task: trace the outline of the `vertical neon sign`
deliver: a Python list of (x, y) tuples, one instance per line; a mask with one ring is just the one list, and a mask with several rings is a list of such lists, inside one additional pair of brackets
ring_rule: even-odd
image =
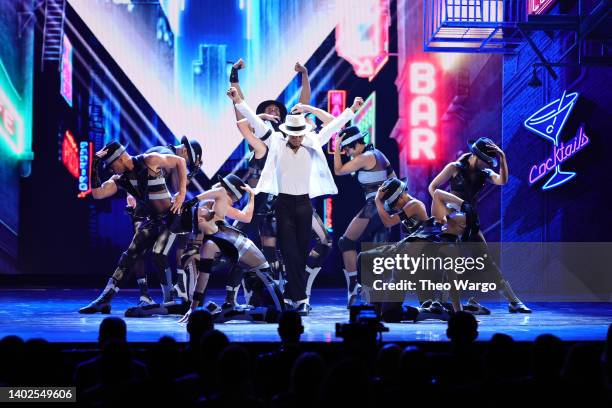
[(438, 156), (438, 133), (437, 129), (438, 123), (438, 113), (437, 104), (434, 98), (436, 89), (436, 70), (433, 64), (428, 62), (412, 62), (409, 67), (409, 142), (409, 158), (411, 162), (420, 162), (435, 161)]
[(364, 138), (366, 143), (369, 143), (375, 146), (376, 138), (376, 93), (374, 90), (365, 101), (363, 106), (357, 113), (352, 122), (352, 124), (358, 127), (363, 132), (367, 132), (368, 136)]
[(63, 40), (63, 50), (60, 68), (60, 78), (61, 82), (60, 87), (60, 93), (66, 101), (71, 108), (72, 106), (72, 85), (73, 67), (72, 60), (73, 48), (71, 43), (66, 35), (64, 35)]
[(79, 176), (79, 154), (76, 142), (73, 135), (70, 131), (66, 131), (63, 138), (62, 143), (61, 154), (62, 162), (71, 175), (78, 179)]
[[(346, 104), (347, 92), (344, 90), (328, 90), (328, 112), (336, 117), (340, 115), (346, 108)], [(336, 148), (337, 142), (337, 133), (334, 133), (331, 138), (328, 144), (328, 153), (333, 154)]]
[(85, 141), (81, 141), (79, 144), (79, 172), (78, 185), (79, 191), (78, 198), (83, 198), (87, 196), (91, 191), (91, 167), (93, 151), (93, 143)]

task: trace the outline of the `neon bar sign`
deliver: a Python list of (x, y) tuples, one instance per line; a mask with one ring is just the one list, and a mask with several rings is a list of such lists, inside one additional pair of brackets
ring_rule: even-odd
[(79, 155), (76, 142), (71, 132), (67, 130), (64, 135), (63, 139), (62, 144), (61, 154), (62, 162), (71, 175), (78, 179), (79, 175)]
[(375, 91), (365, 100), (364, 104), (358, 112), (352, 121), (352, 124), (358, 127), (363, 132), (367, 132), (368, 134), (364, 139), (367, 144), (375, 145), (376, 137), (375, 133), (376, 127), (376, 94)]
[(424, 161), (433, 161), (437, 159), (437, 154), (436, 154), (438, 141), (437, 132), (437, 104), (432, 95), (436, 89), (436, 70), (433, 64), (426, 62), (414, 62), (410, 64), (409, 70), (410, 108), (410, 133), (409, 156), (410, 160), (415, 162)]
[(78, 185), (79, 191), (78, 198), (83, 198), (87, 196), (91, 191), (91, 187), (90, 183), (91, 177), (91, 166), (93, 151), (93, 143), (85, 141), (81, 141), (79, 144), (79, 172)]
[(528, 3), (528, 11), (527, 9), (528, 14), (543, 14), (554, 2), (555, 4), (555, 0), (529, 0)]
[(73, 67), (72, 59), (73, 49), (72, 45), (66, 35), (64, 35), (63, 40), (63, 50), (61, 62), (61, 69), (60, 78), (61, 82), (60, 87), (60, 93), (66, 101), (71, 108), (72, 106), (72, 101), (73, 89), (72, 85)]
[[(328, 112), (335, 117), (339, 116), (346, 108), (347, 91), (343, 90), (328, 90)], [(333, 154), (336, 148), (337, 142), (337, 133), (334, 133), (331, 138), (328, 144), (328, 153)]]
[(567, 182), (576, 176), (575, 172), (561, 171), (560, 164), (566, 160), (584, 147), (590, 141), (584, 132), (582, 125), (577, 135), (566, 145), (559, 143), (560, 135), (570, 114), (574, 107), (579, 95), (577, 92), (571, 93), (564, 91), (561, 97), (549, 103), (540, 109), (525, 120), (524, 125), (529, 130), (553, 144), (553, 156), (549, 158), (539, 165), (532, 166), (529, 176), (530, 185), (532, 184), (554, 169), (554, 173), (552, 177), (546, 181), (542, 188), (544, 190), (555, 188)]

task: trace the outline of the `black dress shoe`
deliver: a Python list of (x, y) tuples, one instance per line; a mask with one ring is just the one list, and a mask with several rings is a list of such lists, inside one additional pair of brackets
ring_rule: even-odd
[(307, 303), (300, 303), (295, 309), (301, 317), (302, 316), (308, 316), (308, 315), (312, 309), (312, 307)]

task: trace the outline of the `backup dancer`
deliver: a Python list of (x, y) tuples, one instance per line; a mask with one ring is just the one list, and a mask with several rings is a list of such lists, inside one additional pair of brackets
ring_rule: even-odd
[[(163, 303), (158, 305), (149, 295), (148, 286), (143, 260), (139, 259), (132, 269), (136, 277), (140, 292), (140, 303), (135, 307), (129, 308), (125, 313), (125, 317), (142, 317), (160, 314), (184, 314), (190, 301), (190, 294), (193, 290), (193, 276), (189, 276), (181, 267), (180, 260), (184, 249), (187, 243), (187, 234), (178, 234), (172, 233), (162, 253), (166, 258), (164, 273), (166, 282), (173, 282), (172, 273), (167, 258), (172, 246), (176, 246), (177, 282), (174, 286), (170, 284), (162, 285)], [(202, 163), (202, 148), (198, 142), (183, 136), (180, 145), (155, 146), (147, 150), (146, 153), (154, 153), (176, 155), (183, 158), (187, 164), (187, 184), (191, 181), (199, 171)], [(147, 209), (128, 194), (127, 199), (128, 204), (126, 210), (130, 216), (135, 232), (146, 217)], [(176, 170), (165, 174), (166, 184), (171, 187), (173, 193), (178, 191), (178, 176)]]
[[(365, 139), (367, 133), (361, 132), (357, 126), (351, 126), (339, 131), (340, 147), (334, 150), (334, 172), (337, 176), (348, 175), (355, 173), (365, 196), (365, 205), (355, 216), (338, 242), (338, 246), (342, 254), (344, 265), (344, 271), (347, 287), (347, 302), (349, 307), (356, 302), (361, 292), (361, 285), (358, 281), (357, 264), (357, 252), (360, 242), (373, 238), (377, 234), (383, 234), (386, 238), (386, 228), (376, 210), (375, 197), (379, 188), (387, 179), (395, 177), (395, 173), (388, 160), (384, 154), (370, 144), (366, 144)], [(343, 163), (340, 154), (342, 150), (352, 159), (347, 162)], [(386, 241), (385, 237), (379, 240)]]
[[(141, 317), (156, 314), (166, 314), (172, 311), (183, 315), (185, 306), (189, 301), (190, 284), (193, 285), (192, 280), (180, 266), (180, 260), (183, 250), (186, 245), (186, 234), (172, 234), (162, 252), (166, 257), (166, 263), (164, 270), (166, 282), (172, 282), (172, 273), (167, 259), (167, 255), (172, 246), (176, 246), (177, 276), (177, 283), (173, 286), (169, 284), (162, 285), (163, 305), (156, 304), (149, 294), (146, 274), (143, 260), (139, 259), (132, 269), (136, 278), (140, 292), (140, 302), (137, 306), (126, 311), (126, 317)], [(154, 153), (174, 155), (184, 158), (187, 165), (187, 185), (200, 170), (202, 163), (202, 148), (196, 140), (190, 140), (183, 136), (180, 145), (153, 146), (144, 153)], [(146, 208), (138, 203), (132, 196), (128, 194), (126, 211), (131, 218), (135, 233), (139, 226), (146, 218)], [(172, 192), (178, 192), (178, 175), (176, 170), (165, 174), (166, 184), (171, 188)]]
[[(92, 169), (92, 197), (97, 200), (113, 196), (121, 188), (134, 197), (138, 204), (147, 209), (145, 220), (139, 225), (128, 248), (121, 256), (116, 269), (101, 294), (92, 302), (78, 311), (83, 314), (102, 313), (110, 313), (112, 299), (119, 289), (119, 284), (128, 271), (147, 250), (151, 249), (154, 263), (158, 271), (162, 285), (170, 285), (165, 273), (166, 257), (163, 252), (171, 236), (170, 227), (176, 213), (180, 211), (186, 193), (187, 175), (187, 167), (184, 159), (174, 155), (163, 155), (156, 153), (151, 153), (134, 156), (129, 155), (120, 143), (113, 141), (95, 154)], [(178, 177), (179, 192), (173, 198), (170, 194), (164, 176), (164, 172), (170, 172), (176, 169)], [(100, 167), (102, 163), (115, 174), (101, 185), (100, 174)]]
[[(247, 308), (230, 305), (221, 308), (208, 306), (217, 322), (240, 319), (245, 320), (276, 321), (278, 315), (284, 308), (284, 302), (280, 290), (272, 278), (270, 266), (261, 252), (246, 235), (226, 222), (225, 217), (249, 223), (253, 215), (254, 205), (254, 191), (237, 176), (231, 174), (220, 180), (212, 189), (201, 194), (188, 202), (185, 210), (189, 211), (189, 207), (197, 204), (196, 211), (197, 232), (203, 234), (202, 243), (199, 250), (199, 258), (195, 261), (198, 272), (191, 307), (179, 322), (187, 322), (190, 314), (204, 302), (204, 294), (216, 257), (222, 255), (230, 258), (235, 267), (241, 267), (248, 295), (248, 304), (259, 308)], [(231, 206), (243, 197), (245, 191), (249, 194), (249, 202), (242, 211)], [(184, 257), (185, 262), (190, 261)]]
[[(474, 214), (470, 205), (452, 194), (439, 190), (435, 192), (432, 208), (432, 217), (428, 218), (424, 204), (418, 200), (409, 196), (405, 189), (405, 184), (397, 179), (391, 179), (382, 186), (377, 194), (376, 200), (377, 208), (383, 221), (390, 226), (401, 222), (402, 226), (408, 233), (406, 237), (397, 243), (362, 252), (359, 257), (360, 261), (366, 257), (393, 257), (396, 253), (408, 251), (415, 254), (421, 254), (425, 249), (435, 252), (441, 249), (447, 250), (448, 247), (435, 248), (436, 244), (444, 243), (449, 244), (469, 239), (470, 234), (474, 233)], [(450, 291), (453, 302), (452, 308), (448, 309), (438, 300), (433, 292), (417, 290), (417, 294), (421, 307), (417, 308), (403, 305), (399, 302), (384, 302), (378, 304), (383, 320), (390, 322), (409, 320), (441, 319), (446, 321), (451, 313), (462, 309), (457, 291)], [(449, 279), (455, 279), (454, 271), (449, 271)]]
[[(460, 157), (457, 161), (448, 164), (434, 179), (429, 186), (429, 191), (433, 198), (435, 191), (449, 181), (451, 193), (467, 202), (477, 211), (478, 196), (486, 182), (501, 186), (505, 185), (508, 180), (508, 167), (504, 152), (488, 138), (479, 138), (478, 140), (468, 143), (469, 152)], [(508, 307), (509, 313), (531, 313), (530, 309), (524, 305), (511, 288), (510, 283), (504, 278), (500, 269), (491, 256), (487, 256), (484, 271), (487, 275), (485, 279), (496, 284), (501, 295), (505, 297), (509, 303)], [(472, 234), (469, 241), (482, 243), (481, 251), (487, 252), (487, 244), (480, 227), (477, 212), (475, 215), (476, 233)], [(490, 314), (490, 311), (478, 303), (474, 298), (470, 298), (465, 310), (475, 314)], [(493, 169), (499, 164), (500, 171), (499, 175)]]

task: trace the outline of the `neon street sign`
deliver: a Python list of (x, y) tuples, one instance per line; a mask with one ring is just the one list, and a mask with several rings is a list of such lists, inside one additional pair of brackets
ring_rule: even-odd
[(552, 4), (554, 4), (556, 0), (529, 0), (528, 3), (528, 11), (527, 9), (528, 14), (542, 14), (548, 10)]
[[(590, 142), (590, 140), (584, 131), (584, 126), (580, 126), (576, 135), (576, 136), (565, 144), (563, 142), (558, 146), (554, 146), (553, 153), (549, 158), (539, 164), (536, 164), (531, 167), (529, 175), (529, 181), (530, 185), (533, 184), (539, 180), (562, 163), (574, 155)], [(542, 189), (549, 189), (562, 184), (572, 178), (573, 176), (566, 179), (561, 183), (552, 186), (550, 185), (546, 188)]]
[(85, 141), (81, 141), (79, 144), (79, 170), (78, 185), (79, 191), (78, 198), (83, 198), (87, 196), (87, 194), (91, 193), (91, 167), (93, 151), (93, 143)]
[[(575, 105), (579, 95), (577, 92), (571, 93), (564, 91), (561, 97), (549, 103), (540, 109), (525, 120), (524, 126), (532, 132), (550, 142), (554, 147), (553, 157), (548, 159), (542, 164), (536, 166), (538, 170), (537, 177), (533, 176), (534, 172), (534, 167), (531, 168), (529, 177), (531, 185), (550, 171), (554, 169), (554, 173), (552, 177), (546, 181), (542, 188), (544, 190), (555, 188), (567, 182), (576, 176), (575, 172), (561, 171), (560, 164), (570, 157), (588, 143), (588, 138), (581, 127), (577, 136), (569, 143), (565, 145), (559, 143), (559, 138), (569, 116)], [(575, 143), (577, 148), (571, 148)]]
[[(328, 112), (335, 117), (339, 116), (346, 108), (347, 91), (343, 90), (328, 90)], [(337, 142), (337, 132), (333, 134), (328, 143), (328, 153), (333, 154), (336, 148)]]
[(23, 122), (14, 105), (1, 87), (0, 88), (0, 135), (2, 138), (15, 153), (19, 154), (23, 152), (24, 148), (24, 131)]
[(361, 0), (352, 3), (336, 27), (336, 53), (352, 65), (355, 75), (359, 77), (373, 79), (388, 61), (389, 45), (389, 29), (391, 21), (390, 17), (389, 0)]
[(376, 137), (376, 94), (374, 90), (365, 101), (364, 104), (352, 120), (352, 124), (358, 127), (361, 132), (367, 132), (368, 134), (364, 139), (367, 144), (375, 145)]
[(328, 232), (333, 232), (332, 212), (333, 208), (332, 198), (328, 196), (323, 202), (324, 225)]
[(428, 62), (412, 62), (409, 67), (409, 112), (410, 117), (409, 124), (409, 158), (411, 162), (432, 161), (437, 160), (437, 154), (438, 136), (437, 132), (438, 116), (437, 104), (433, 96), (436, 89), (436, 70), (433, 64)]
[(71, 108), (72, 104), (73, 87), (72, 83), (73, 71), (73, 64), (72, 60), (73, 48), (67, 36), (64, 34), (63, 41), (63, 49), (60, 68), (60, 93), (66, 101)]
[(79, 175), (79, 154), (76, 142), (71, 132), (67, 130), (64, 135), (62, 142), (61, 155), (62, 162), (71, 175), (78, 179)]

